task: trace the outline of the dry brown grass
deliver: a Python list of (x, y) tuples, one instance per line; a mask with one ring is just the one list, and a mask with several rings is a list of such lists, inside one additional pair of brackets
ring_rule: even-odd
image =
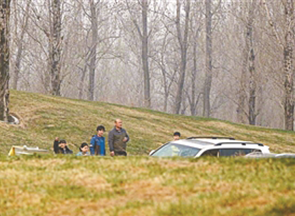
[[(1, 215), (199, 215), (201, 211), (203, 215), (235, 215), (239, 212), (244, 216), (243, 210), (249, 209), (255, 215), (261, 215), (278, 206), (284, 206), (285, 210), (279, 210), (281, 214), (287, 213), (293, 209), (291, 203), (295, 204), (295, 185), (293, 180), (294, 166), (292, 160), (270, 160), (204, 159), (200, 159), (195, 161), (158, 159), (134, 157), (124, 158), (97, 158), (93, 157), (85, 158), (67, 157), (24, 158), (16, 159), (0, 159), (0, 193), (4, 198), (0, 202)], [(287, 198), (287, 202), (281, 200)]]

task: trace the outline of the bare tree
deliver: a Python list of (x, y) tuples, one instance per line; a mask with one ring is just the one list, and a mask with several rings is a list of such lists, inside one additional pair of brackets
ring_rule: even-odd
[(281, 37), (271, 14), (265, 0), (262, 1), (264, 5), (267, 13), (269, 23), (278, 42), (283, 50), (283, 56), (284, 66), (283, 70), (284, 76), (284, 106), (285, 128), (287, 130), (293, 130), (294, 128), (293, 123), (294, 125), (294, 69), (293, 56), (294, 36), (295, 22), (294, 15), (294, 0), (283, 0), (284, 14), (284, 28), (283, 33), (284, 31), (283, 39)]
[(148, 30), (148, 17), (149, 5), (148, 0), (142, 0), (138, 1), (140, 5), (141, 11), (141, 26), (139, 23), (136, 19), (136, 18), (132, 12), (132, 10), (130, 7), (129, 0), (126, 0), (127, 9), (128, 9), (130, 16), (139, 36), (141, 43), (141, 59), (143, 75), (144, 79), (143, 84), (144, 82), (144, 107), (151, 108), (151, 104), (150, 85), (150, 81), (149, 60), (149, 36), (150, 32)]
[(55, 95), (60, 96), (61, 94), (60, 90), (61, 84), (61, 46), (62, 40), (61, 33), (62, 29), (61, 24), (61, 0), (53, 0), (51, 10), (52, 14), (50, 13), (52, 16), (52, 21), (50, 29), (49, 44), (49, 55), (50, 73), (51, 77), (52, 95)]
[(285, 88), (284, 105), (285, 113), (285, 129), (288, 130), (293, 130), (294, 128), (294, 72), (293, 57), (294, 35), (294, 20), (295, 22), (294, 15), (294, 4), (293, 0), (287, 0), (285, 6), (285, 13), (286, 31), (285, 35), (284, 54), (284, 60), (285, 82), (284, 84)]
[[(24, 37), (27, 30), (28, 23), (29, 17), (29, 13), (31, 2), (31, 0), (28, 0), (25, 8), (24, 13), (23, 19), (21, 23), (21, 30), (20, 35), (18, 39), (16, 39), (17, 48), (16, 61), (15, 59), (14, 75), (12, 85), (13, 90), (18, 88), (18, 84), (20, 71), (21, 64), (23, 51), (24, 47)], [(16, 16), (19, 14), (15, 13), (15, 17)], [(17, 18), (14, 19), (17, 20)]]
[[(50, 0), (22, 1), (16, 0), (11, 6), (11, 20), (10, 25), (12, 42), (10, 47), (11, 51), (12, 87), (22, 90), (49, 94), (62, 95), (68, 97), (103, 101), (135, 106), (153, 107), (153, 109), (188, 115), (197, 115), (201, 114), (227, 120), (280, 128), (291, 128), (293, 120), (294, 102), (293, 88), (294, 58), (293, 54), (294, 44), (294, 0), (266, 1), (229, 1), (163, 0), (87, 0)], [(18, 6), (14, 16), (14, 6)]]
[(97, 13), (98, 7), (97, 7), (100, 2), (100, 0), (99, 0), (96, 2), (93, 0), (89, 0), (90, 8), (91, 16), (90, 14), (91, 24), (91, 28), (92, 38), (90, 55), (89, 74), (89, 95), (88, 99), (93, 101), (94, 99), (95, 77), (96, 61), (97, 51), (98, 31), (98, 26)]
[[(256, 101), (257, 95), (256, 88), (257, 84), (255, 66), (255, 59), (253, 31), (253, 25), (255, 12), (256, 2), (254, 1), (250, 1), (246, 20), (245, 29), (246, 29), (245, 34), (245, 46), (243, 54), (243, 66), (241, 74), (240, 83), (239, 96), (239, 100), (237, 112), (239, 121), (244, 123), (244, 116), (247, 116), (249, 124), (254, 125), (256, 124), (256, 118), (258, 114), (256, 110)], [(249, 95), (248, 103), (248, 107), (245, 106), (247, 95)]]
[(211, 7), (212, 5), (211, 0), (207, 0), (205, 1), (206, 7), (206, 75), (204, 87), (203, 107), (203, 116), (208, 117), (210, 116), (210, 97), (212, 78), (212, 14)]
[(249, 56), (249, 71), (250, 75), (249, 80), (249, 100), (248, 104), (249, 108), (249, 113), (248, 117), (249, 121), (249, 124), (254, 125), (256, 124), (256, 115), (257, 117), (256, 110), (256, 81), (255, 60), (255, 56), (253, 40), (253, 25), (254, 19), (255, 1), (251, 1), (250, 4), (248, 24), (247, 27), (246, 40)]
[(192, 50), (190, 54), (190, 56), (192, 59), (192, 66), (190, 79), (191, 83), (191, 91), (189, 95), (187, 90), (187, 96), (190, 108), (190, 114), (194, 117), (197, 113), (197, 107), (203, 92), (198, 92), (197, 85), (199, 82), (197, 78), (198, 73), (202, 71), (198, 68), (199, 61), (200, 57), (198, 51), (200, 45), (199, 42), (199, 35), (201, 30), (202, 22), (201, 18), (202, 14), (198, 11), (201, 7), (200, 3), (195, 3), (193, 10), (193, 15), (190, 21), (190, 25), (191, 37)]
[(144, 101), (145, 107), (150, 108), (151, 108), (151, 104), (150, 87), (150, 76), (149, 67), (148, 48), (148, 4), (147, 0), (142, 0), (141, 5), (142, 3), (142, 34), (139, 36), (141, 36), (142, 44), (142, 64), (144, 76)]
[(0, 3), (0, 99), (1, 97), (0, 104), (0, 120), (7, 122), (8, 122), (9, 112), (9, 107), (8, 109), (9, 101), (9, 57), (10, 53), (9, 44), (9, 32), (10, 10), (10, 0), (1, 0)]
[(180, 48), (181, 59), (180, 76), (178, 82), (177, 92), (175, 102), (174, 112), (175, 114), (179, 114), (181, 106), (185, 77), (187, 62), (188, 39), (189, 31), (190, 8), (190, 0), (187, 0), (185, 6), (185, 19), (184, 30), (182, 33), (181, 28), (181, 5), (182, 7), (180, 0), (177, 0), (176, 12), (176, 21), (177, 37)]
[(161, 72), (162, 78), (162, 87), (164, 96), (163, 111), (166, 112), (168, 111), (168, 100), (171, 93), (171, 89), (176, 80), (176, 74), (179, 68), (177, 62), (174, 61), (174, 57), (176, 54), (172, 52), (171, 45), (170, 47), (169, 41), (171, 41), (171, 38), (169, 38), (169, 34), (166, 30), (162, 40), (161, 47), (160, 45), (158, 50), (157, 48), (156, 55), (152, 56), (152, 60), (157, 63), (156, 64)]

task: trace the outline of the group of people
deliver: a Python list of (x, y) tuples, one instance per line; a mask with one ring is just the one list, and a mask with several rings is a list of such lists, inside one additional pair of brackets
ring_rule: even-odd
[[(127, 152), (126, 150), (128, 140), (129, 142), (129, 137), (125, 129), (122, 128), (122, 119), (116, 119), (114, 128), (108, 133), (108, 143), (111, 156), (127, 156)], [(103, 136), (105, 131), (105, 127), (103, 125), (99, 125), (96, 130), (97, 134), (92, 137), (89, 145), (84, 141), (79, 148), (80, 152), (75, 155), (80, 156), (98, 155), (105, 156), (106, 152), (105, 137)], [(54, 141), (53, 149), (56, 154), (73, 154), (73, 151), (69, 149), (69, 148), (65, 139), (60, 140), (57, 136)]]
[[(127, 156), (127, 150), (126, 152), (127, 143), (130, 139), (126, 131), (122, 126), (123, 124), (121, 119), (116, 119), (114, 128), (108, 133), (108, 143), (111, 156)], [(96, 130), (97, 134), (92, 137), (89, 145), (85, 142), (82, 143), (79, 148), (80, 152), (75, 155), (77, 156), (85, 156), (96, 155), (105, 156), (106, 152), (105, 137), (103, 136), (105, 132), (105, 128), (103, 125), (99, 125)], [(57, 136), (54, 141), (53, 149), (56, 154), (73, 154), (73, 151), (69, 149), (69, 148), (65, 139), (60, 140)], [(176, 132), (172, 135), (174, 140), (179, 140), (181, 136), (180, 132)]]

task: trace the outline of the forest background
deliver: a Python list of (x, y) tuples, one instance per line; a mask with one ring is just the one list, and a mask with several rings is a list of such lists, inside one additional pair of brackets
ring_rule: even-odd
[(47, 94), (78, 99), (116, 103), (130, 106), (150, 108), (154, 110), (177, 114), (211, 117), (241, 123), (293, 130), (294, 114), (293, 78), (294, 72), (293, 54), (295, 25), (294, 18), (294, 0), (257, 1), (253, 0), (244, 1), (230, 0), (92, 0), (83, 1), (79, 0), (12, 0), (10, 7), (10, 87), (17, 90)]

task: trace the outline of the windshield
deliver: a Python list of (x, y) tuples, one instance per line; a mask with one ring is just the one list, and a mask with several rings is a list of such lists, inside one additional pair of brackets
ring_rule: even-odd
[(200, 150), (200, 149), (193, 147), (186, 146), (170, 143), (169, 143), (162, 147), (154, 153), (153, 152), (152, 156), (163, 157), (171, 157), (175, 156), (188, 157), (194, 157)]

